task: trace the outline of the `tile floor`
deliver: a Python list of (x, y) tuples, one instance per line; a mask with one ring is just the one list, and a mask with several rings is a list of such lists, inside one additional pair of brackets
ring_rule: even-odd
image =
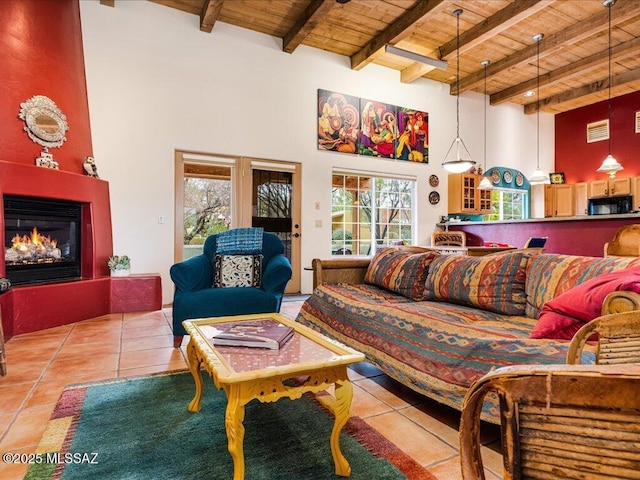
[[(186, 368), (185, 352), (186, 338), (181, 349), (172, 348), (171, 309), (146, 313), (113, 314), (69, 325), (13, 337), (6, 345), (8, 375), (0, 378), (0, 453), (33, 453), (63, 388), (66, 384), (86, 382)], [(361, 417), (427, 468), (441, 480), (461, 479), (458, 457), (458, 413), (429, 400), (392, 380), (370, 364), (360, 363), (349, 370), (355, 387), (352, 413)], [(483, 455), (487, 480), (501, 479), (501, 456), (499, 452), (499, 429), (492, 424), (483, 429), (484, 444)], [(0, 479), (21, 480), (27, 469), (26, 465), (0, 463)], [(283, 302), (282, 313), (295, 318), (302, 301)]]

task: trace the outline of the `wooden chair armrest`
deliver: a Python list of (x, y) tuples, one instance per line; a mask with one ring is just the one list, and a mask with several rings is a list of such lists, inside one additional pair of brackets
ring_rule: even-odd
[(358, 259), (334, 259), (324, 260), (315, 258), (312, 262), (313, 272), (313, 287), (314, 289), (319, 285), (324, 283), (329, 284), (343, 283), (356, 284), (360, 284), (364, 283), (364, 278), (370, 262), (370, 258)]
[(607, 295), (603, 303), (601, 313), (603, 315), (614, 313), (627, 312), (627, 311), (640, 310), (640, 294), (629, 291), (616, 291)]

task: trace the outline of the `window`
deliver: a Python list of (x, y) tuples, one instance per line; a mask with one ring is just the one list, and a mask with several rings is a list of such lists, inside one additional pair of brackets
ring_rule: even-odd
[(492, 213), (483, 216), (483, 220), (511, 220), (528, 218), (528, 195), (527, 190), (503, 189), (492, 189)]
[(332, 182), (332, 246), (331, 250), (333, 255), (371, 255), (375, 253), (376, 247), (396, 244), (402, 242), (413, 243), (414, 221), (413, 209), (414, 203), (415, 181), (411, 179), (383, 178), (365, 175), (341, 174), (334, 174)]

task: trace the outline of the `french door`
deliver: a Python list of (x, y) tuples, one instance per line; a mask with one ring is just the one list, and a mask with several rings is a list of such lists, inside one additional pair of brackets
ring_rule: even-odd
[(301, 247), (300, 214), (301, 210), (300, 179), (301, 164), (296, 163), (237, 157), (218, 156), (177, 151), (175, 167), (175, 225), (174, 258), (176, 262), (200, 253), (206, 236), (236, 227), (260, 227), (279, 236), (285, 247), (285, 254), (292, 264), (293, 276), (287, 286), (286, 293), (300, 293), (300, 251)]

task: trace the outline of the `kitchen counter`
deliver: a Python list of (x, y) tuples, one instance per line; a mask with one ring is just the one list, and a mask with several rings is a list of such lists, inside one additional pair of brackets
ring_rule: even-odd
[[(517, 220), (487, 221), (451, 221), (446, 224), (450, 227), (461, 225), (484, 225), (507, 224), (515, 224), (549, 222), (583, 221), (602, 220), (615, 220), (636, 219), (640, 222), (640, 212), (635, 213), (602, 215), (586, 215), (567, 217), (555, 217), (537, 218)], [(445, 228), (445, 223), (437, 223), (437, 227)]]
[[(640, 223), (640, 213), (625, 214), (541, 218), (537, 219), (474, 222), (468, 221), (448, 222), (446, 227), (450, 230), (465, 231), (468, 246), (482, 246), (486, 242), (506, 243), (518, 247), (524, 246), (530, 237), (548, 237), (544, 250), (548, 253), (554, 253), (602, 257), (605, 243), (613, 239), (618, 229), (626, 225)], [(444, 229), (446, 224), (440, 223), (436, 227)]]

